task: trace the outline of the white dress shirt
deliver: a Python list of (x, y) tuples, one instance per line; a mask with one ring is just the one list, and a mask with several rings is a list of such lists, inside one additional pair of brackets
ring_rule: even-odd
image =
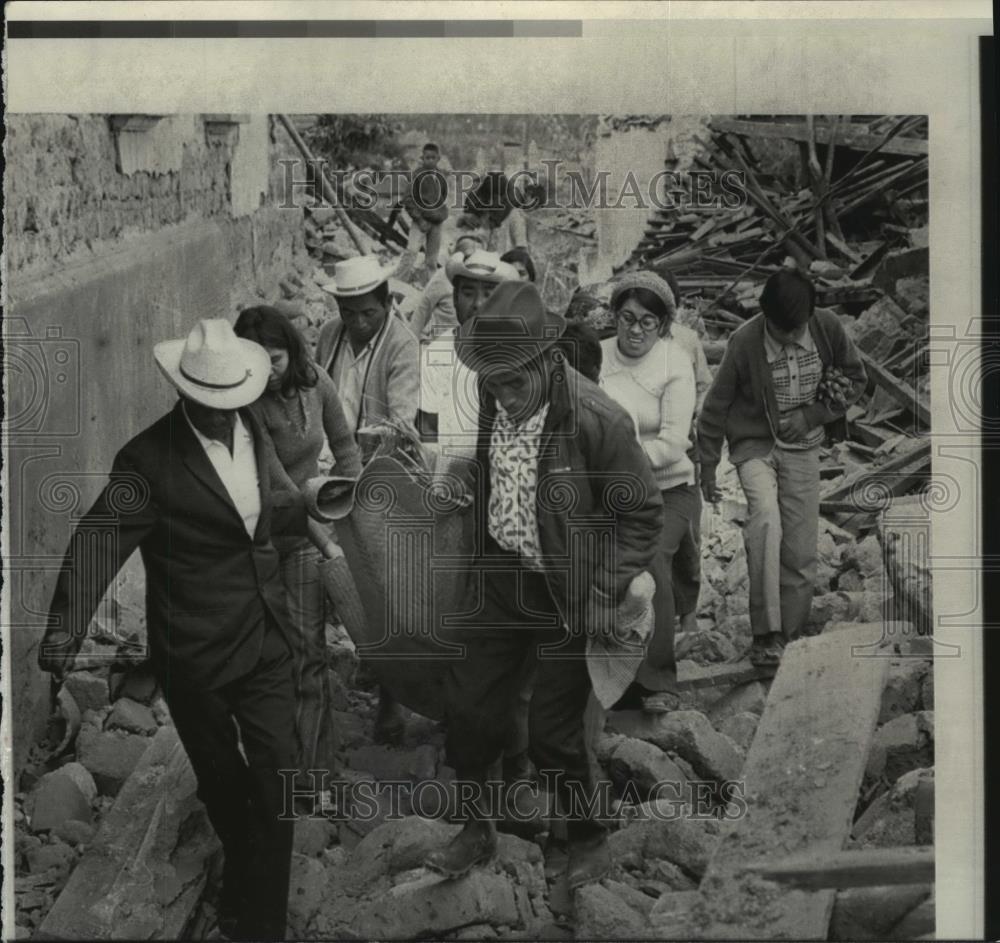
[(420, 411), (437, 416), (438, 439), (435, 451), (456, 457), (471, 458), (475, 455), (478, 432), (479, 400), (476, 374), (458, 358), (455, 347), (457, 333), (454, 329), (437, 337), (421, 347), (421, 372)]
[(237, 413), (235, 417), (233, 432), (233, 454), (222, 442), (206, 437), (193, 425), (184, 407), (184, 413), (189, 425), (219, 477), (234, 506), (241, 517), (248, 534), (253, 537), (259, 519), (261, 508), (258, 472), (253, 438)]
[(369, 364), (377, 341), (381, 334), (376, 334), (356, 355), (353, 351), (349, 338), (345, 336), (342, 338), (331, 365), (331, 376), (337, 388), (345, 416), (351, 429), (357, 428), (362, 411), (365, 379)]

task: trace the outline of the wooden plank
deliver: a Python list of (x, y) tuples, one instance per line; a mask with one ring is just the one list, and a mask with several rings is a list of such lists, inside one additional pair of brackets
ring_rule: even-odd
[(881, 849), (847, 850), (832, 855), (800, 854), (770, 862), (758, 862), (746, 865), (746, 870), (766, 880), (812, 889), (861, 887), (918, 884), (932, 884), (935, 880), (935, 856), (933, 847), (902, 847)]
[(914, 389), (903, 381), (896, 378), (861, 350), (860, 355), (870, 379), (883, 389), (901, 406), (911, 411), (929, 429), (931, 425), (931, 413), (929, 407)]
[(850, 501), (858, 511), (871, 510), (869, 506), (860, 501), (867, 496), (872, 499), (868, 504), (873, 504), (885, 497), (886, 489), (893, 494), (902, 494), (901, 489), (930, 466), (931, 444), (930, 439), (924, 439), (916, 447), (893, 458), (879, 466), (860, 470), (848, 476), (835, 488), (821, 496), (821, 504)]
[(196, 795), (196, 778), (173, 726), (160, 728), (116, 799), (94, 839), (38, 931), (37, 938), (61, 940), (98, 939), (180, 939), (204, 887), (209, 859), (218, 851), (219, 842)]
[[(805, 122), (766, 122), (728, 119), (714, 119), (711, 123), (712, 130), (759, 138), (784, 139), (805, 142), (809, 140), (809, 132)], [(852, 131), (849, 126), (841, 128), (836, 138), (836, 145), (859, 151), (867, 152), (879, 144), (883, 135)], [(897, 135), (879, 148), (882, 153), (903, 156), (924, 156), (928, 154), (928, 144), (926, 139), (904, 138)], [(818, 125), (815, 129), (817, 143), (827, 144), (831, 141), (832, 128)]]
[(713, 664), (705, 666), (684, 662), (678, 669), (677, 690), (687, 690), (725, 686), (733, 686), (755, 680), (764, 680), (774, 677), (776, 667), (756, 667), (747, 660), (734, 663)]
[(859, 656), (879, 639), (879, 623), (796, 641), (788, 646), (772, 686), (743, 770), (746, 810), (742, 816), (723, 824), (717, 847), (700, 886), (701, 939), (765, 939), (826, 940), (835, 891), (831, 890), (807, 891), (783, 888), (744, 871), (745, 863), (788, 853), (807, 844), (817, 856), (838, 854), (848, 837), (877, 719), (890, 659)]

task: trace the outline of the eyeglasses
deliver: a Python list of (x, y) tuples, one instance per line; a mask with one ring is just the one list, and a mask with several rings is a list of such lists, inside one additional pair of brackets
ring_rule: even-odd
[(616, 318), (618, 322), (629, 329), (637, 323), (644, 332), (653, 332), (659, 329), (660, 325), (659, 319), (653, 315), (649, 314), (637, 319), (630, 313), (625, 311), (617, 312)]

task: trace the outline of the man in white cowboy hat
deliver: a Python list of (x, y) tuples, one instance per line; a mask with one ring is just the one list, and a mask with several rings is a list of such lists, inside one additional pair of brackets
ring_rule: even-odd
[(316, 360), (330, 375), (337, 386), (346, 417), (354, 430), (387, 422), (412, 427), (416, 416), (419, 388), (419, 343), (402, 319), (390, 315), (389, 280), (393, 270), (382, 266), (377, 256), (367, 255), (341, 261), (335, 265), (332, 281), (322, 287), (336, 297), (340, 313), (323, 325), (317, 342)]
[(446, 264), (445, 271), (451, 285), (456, 324), (452, 329), (441, 333), (422, 348), (421, 356), (419, 429), (424, 440), (436, 445), (437, 449), (453, 458), (473, 458), (478, 428), (478, 392), (474, 375), (458, 358), (455, 349), (457, 330), (480, 310), (500, 282), (519, 280), (517, 270), (510, 264), (502, 262), (498, 254), (478, 249), (465, 256), (453, 255)]
[[(245, 408), (263, 393), (271, 370), (265, 348), (236, 336), (228, 320), (201, 320), (186, 338), (158, 343), (153, 351), (159, 368), (181, 394), (177, 406), (122, 447), (114, 461), (107, 485), (74, 534), (56, 585), (47, 630), (39, 651), (39, 666), (61, 677), (71, 668), (105, 589), (134, 550), (140, 549), (146, 573), (146, 612), (151, 665), (198, 780), (198, 792), (224, 848), (225, 860), (219, 910), (219, 930), (230, 939), (284, 940), (293, 824), (280, 818), (284, 807), (280, 770), (295, 768), (295, 694), (290, 632), (273, 533), (306, 533), (304, 500), (282, 468), (266, 431)], [(94, 529), (101, 533), (104, 556), (95, 560)]]
[(568, 882), (571, 889), (601, 878), (611, 865), (606, 836), (590, 805), (594, 787), (584, 741), (583, 713), (592, 688), (586, 657), (588, 636), (606, 640), (613, 634), (616, 608), (627, 599), (633, 582), (654, 560), (660, 525), (661, 497), (625, 412), (591, 382), (572, 370), (554, 350), (566, 322), (546, 312), (534, 284), (503, 281), (481, 309), (458, 329), (457, 351), (464, 364), (479, 375), (480, 419), (476, 458), (482, 490), (476, 496), (479, 557), (475, 563), (481, 589), (474, 620), (461, 629), (466, 655), (454, 663), (446, 682), (447, 757), (459, 781), (473, 783), (478, 796), (462, 811), (469, 817), (462, 831), (446, 846), (429, 854), (425, 865), (452, 878), (493, 857), (498, 842), (483, 784), (509, 739), (512, 703), (527, 652), (538, 653), (537, 677), (530, 705), (530, 748), (535, 767), (566, 814), (569, 843)]

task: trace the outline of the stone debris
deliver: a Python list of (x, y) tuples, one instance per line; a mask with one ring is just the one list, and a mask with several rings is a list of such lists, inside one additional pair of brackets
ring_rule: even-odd
[(159, 727), (150, 707), (144, 704), (127, 697), (122, 697), (115, 702), (104, 724), (106, 730), (114, 730), (119, 729), (124, 731), (148, 736), (154, 734)]

